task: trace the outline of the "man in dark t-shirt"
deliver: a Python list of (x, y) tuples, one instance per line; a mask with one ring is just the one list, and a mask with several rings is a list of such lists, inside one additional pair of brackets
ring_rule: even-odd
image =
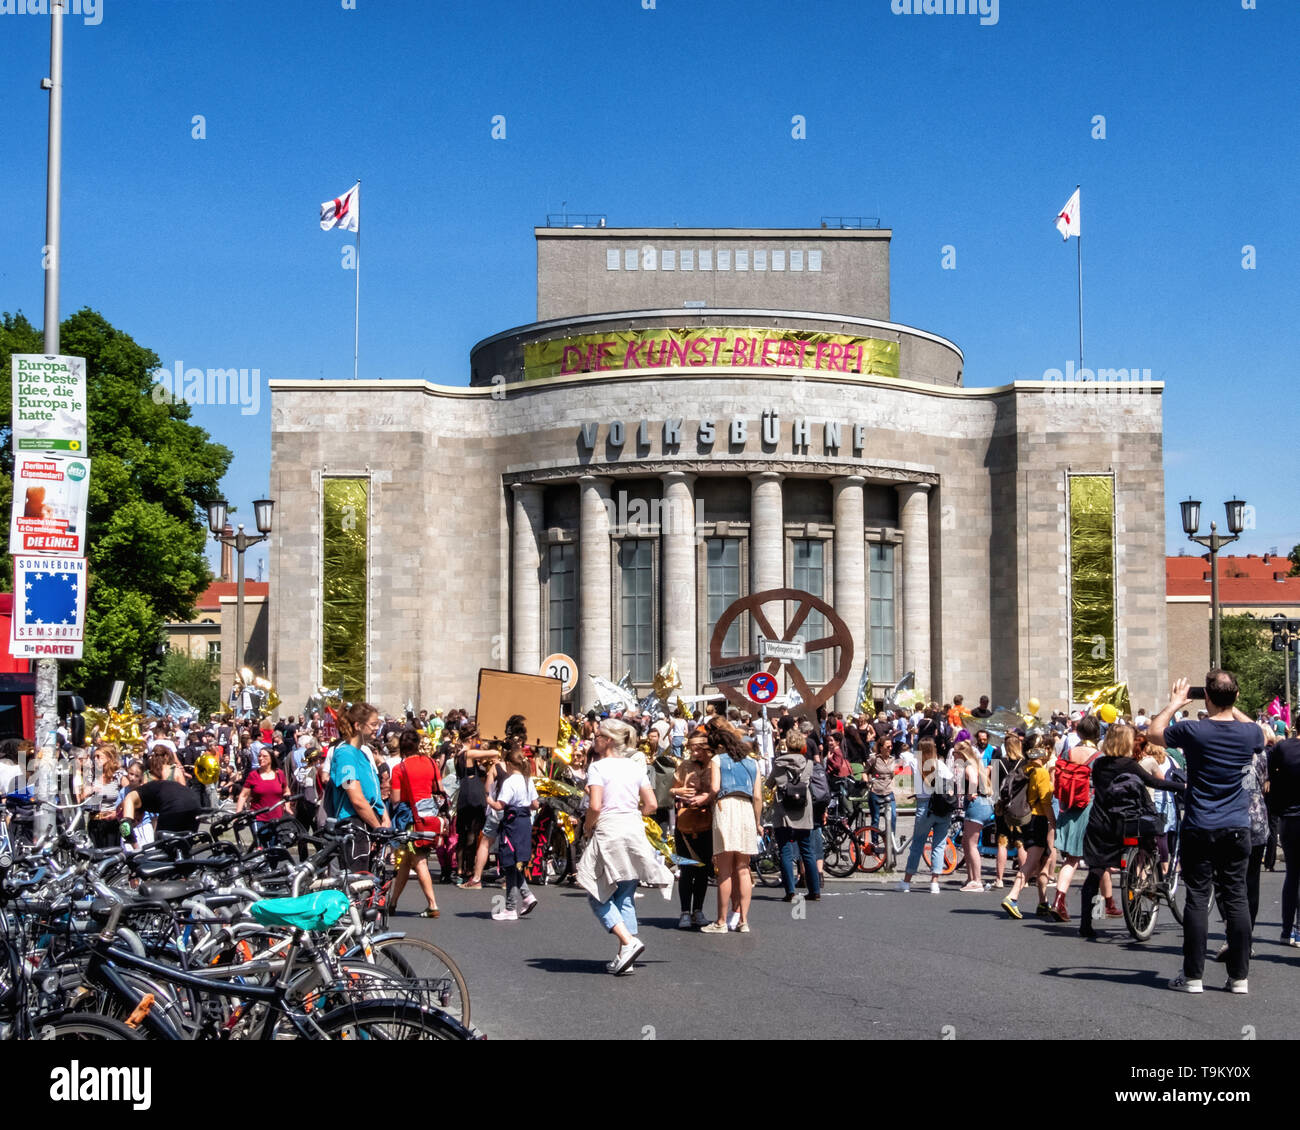
[(143, 811), (156, 814), (155, 827), (159, 832), (197, 832), (199, 804), (194, 792), (185, 785), (165, 780), (154, 780), (128, 791), (123, 800), (123, 819), (136, 824)]
[(1213, 887), (1227, 924), (1229, 992), (1246, 994), (1252, 929), (1246, 886), (1251, 845), (1249, 803), (1244, 774), (1252, 769), (1254, 754), (1265, 747), (1262, 728), (1234, 706), (1239, 688), (1232, 673), (1216, 669), (1207, 673), (1203, 692), (1211, 713), (1204, 720), (1170, 722), (1176, 713), (1191, 701), (1187, 679), (1179, 679), (1173, 686), (1169, 703), (1152, 721), (1148, 729), (1149, 742), (1182, 750), (1187, 768), (1186, 812), (1181, 837), (1181, 867), (1187, 890), (1184, 912), (1184, 962), (1182, 974), (1169, 983), (1174, 990), (1202, 993), (1210, 892)]

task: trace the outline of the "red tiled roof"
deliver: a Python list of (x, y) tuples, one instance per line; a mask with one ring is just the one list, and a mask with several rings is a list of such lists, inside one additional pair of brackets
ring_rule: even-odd
[[(236, 597), (238, 587), (236, 582), (217, 581), (211, 584), (196, 600), (196, 608), (200, 610), (215, 610), (220, 608), (220, 597)], [(267, 597), (269, 593), (269, 582), (246, 581), (245, 580), (245, 597)]]
[[(1242, 557), (1222, 556), (1218, 559), (1220, 599), (1222, 604), (1263, 606), (1300, 604), (1300, 576), (1290, 577), (1291, 561), (1284, 555), (1270, 555), (1267, 560), (1257, 554)], [(1166, 584), (1168, 596), (1210, 596), (1209, 563), (1206, 557), (1178, 556), (1166, 557)]]

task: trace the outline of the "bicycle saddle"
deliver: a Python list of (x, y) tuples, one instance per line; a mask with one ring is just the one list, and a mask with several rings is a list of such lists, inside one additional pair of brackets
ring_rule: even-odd
[(348, 909), (349, 901), (346, 895), (336, 890), (319, 892), (295, 898), (263, 899), (251, 905), (249, 912), (253, 918), (265, 925), (278, 925), (304, 930), (315, 930), (326, 929), (339, 920)]

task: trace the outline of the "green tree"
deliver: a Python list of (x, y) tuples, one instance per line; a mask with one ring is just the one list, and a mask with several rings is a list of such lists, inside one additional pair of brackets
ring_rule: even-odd
[[(182, 651), (168, 651), (164, 658), (159, 673), (151, 679), (153, 687), (171, 691), (186, 700), (206, 717), (217, 710), (222, 703), (219, 684), (220, 668), (216, 661), (193, 657)], [(159, 697), (151, 691), (151, 697)]]
[[(61, 688), (80, 692), (90, 702), (104, 701), (112, 679), (134, 680), (142, 658), (160, 638), (164, 622), (191, 619), (195, 600), (212, 579), (204, 556), (207, 501), (219, 496), (219, 484), (232, 458), (229, 449), (211, 442), (206, 430), (188, 422), (191, 409), (184, 403), (156, 403), (152, 395), (159, 358), (88, 307), (70, 316), (61, 326), (60, 352), (86, 358), (88, 387), (88, 454), (91, 460), (87, 562), (90, 579), (83, 660), (62, 666)], [(43, 353), (43, 335), (21, 314), (0, 316), (0, 371), (11, 372), (11, 353)], [(12, 405), (9, 397), (0, 398), (0, 498), (12, 497)], [(7, 557), (0, 564), (0, 585), (10, 587), (13, 569)]]
[(1292, 564), (1290, 572), (1290, 576), (1300, 576), (1300, 545), (1295, 545), (1288, 556)]
[(1246, 614), (1225, 616), (1221, 620), (1221, 654), (1224, 668), (1237, 676), (1239, 687), (1238, 708), (1252, 717), (1275, 698), (1283, 696), (1285, 675), (1282, 653), (1271, 651), (1272, 630), (1266, 621)]

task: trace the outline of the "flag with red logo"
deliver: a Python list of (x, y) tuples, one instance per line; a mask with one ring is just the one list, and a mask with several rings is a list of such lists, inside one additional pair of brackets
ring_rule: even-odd
[(1076, 189), (1064, 207), (1058, 214), (1054, 224), (1066, 242), (1071, 235), (1081, 238), (1080, 217), (1080, 188)]
[(341, 197), (321, 203), (320, 220), (321, 230), (328, 231), (335, 228), (349, 232), (359, 232), (359, 195), (360, 181)]

